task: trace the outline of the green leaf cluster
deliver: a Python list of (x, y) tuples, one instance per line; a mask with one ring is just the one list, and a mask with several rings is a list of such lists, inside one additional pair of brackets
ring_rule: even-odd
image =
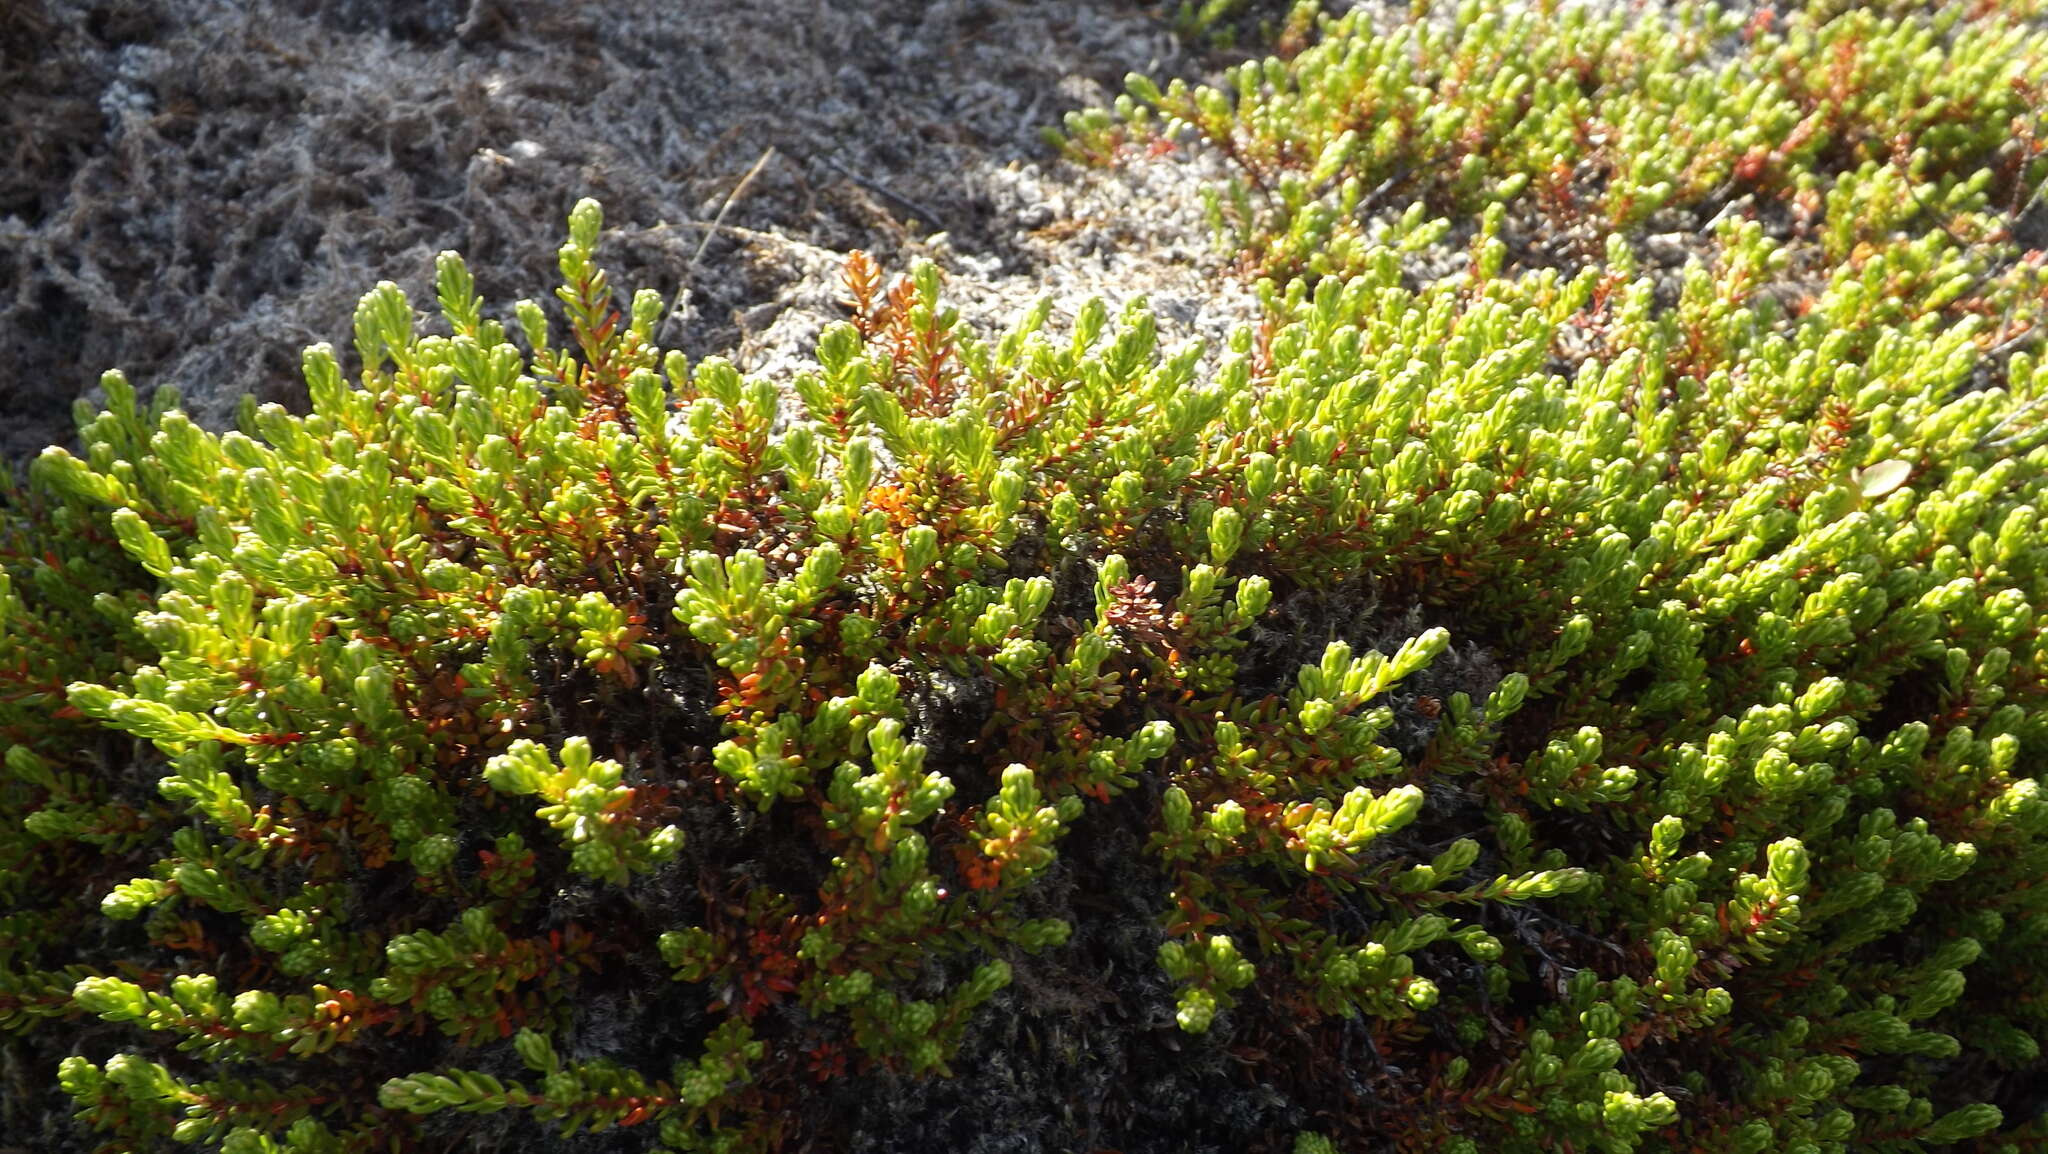
[[(1257, 1037), (1264, 1078), (1310, 1104), (1318, 1131), (1271, 1136), (1298, 1149), (2021, 1152), (2048, 1138), (2010, 1090), (2048, 1076), (2048, 450), (2037, 429), (2046, 386), (2028, 347), (2043, 305), (2040, 263), (2012, 253), (2012, 210), (2048, 174), (2035, 99), (2043, 47), (2018, 10), (1841, 12), (1824, 4), (1741, 28), (1690, 6), (1640, 23), (1471, 2), (1379, 36), (1362, 13), (1288, 57), (1239, 68), (1225, 90), (1140, 82), (1120, 111), (1077, 124), (1076, 147), (1115, 158), (1106, 124), (1208, 142), (1240, 168), (1217, 199), (1224, 233), (1264, 275), (1264, 319), (1220, 347), (1165, 347), (1142, 300), (1052, 325), (1050, 301), (987, 336), (945, 304), (937, 268), (920, 264), (884, 296), (857, 260), (854, 309), (820, 336), (815, 364), (786, 382), (653, 343), (659, 296), (616, 304), (597, 259), (604, 223), (578, 203), (552, 305), (491, 321), (467, 271), (444, 253), (434, 277), (438, 318), (386, 283), (364, 296), (351, 363), (323, 344), (306, 351), (310, 413), (248, 405), (221, 433), (191, 424), (166, 390), (146, 409), (117, 374), (74, 453), (52, 448), (0, 505), (0, 1033), (113, 1150), (173, 1140), (233, 1154), (429, 1150), (440, 1112), (512, 1113), (535, 1132), (640, 1127), (674, 1150), (754, 1151), (817, 1137), (805, 1077), (942, 1077), (1047, 977), (1100, 943), (1075, 889), (1075, 838), (1143, 827), (1113, 878), (1158, 900), (1137, 964), (1190, 1051)], [(595, 1006), (622, 989), (689, 1029), (655, 1068), (578, 1048)], [(1661, 213), (1732, 207), (1661, 280), (1639, 228)], [(1417, 276), (1417, 254), (1469, 224), (1469, 258), (1453, 276)], [(1584, 230), (1572, 252), (1531, 247), (1538, 223)], [(1382, 1060), (1338, 1058), (1362, 1025)]]

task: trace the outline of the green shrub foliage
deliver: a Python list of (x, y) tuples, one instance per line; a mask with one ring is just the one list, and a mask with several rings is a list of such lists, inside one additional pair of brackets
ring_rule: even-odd
[[(2001, 143), (2030, 110), (1985, 54), (2041, 50), (1995, 18), (1810, 14), (1736, 38), (1759, 58), (1915, 48), (1914, 67), (1800, 130), (1812, 93), (1765, 85), (1741, 118), (1712, 111), (1744, 74), (1691, 39), (1473, 6), (1383, 47), (1345, 19), (1299, 56), (1238, 73), (1236, 97), (1134, 86), (1210, 139), (1272, 142), (1265, 209), (1220, 211), (1266, 279), (1266, 320), (1217, 352), (1163, 347), (1143, 301), (1051, 323), (1051, 302), (985, 336), (948, 309), (929, 264), (894, 282), (859, 254), (811, 370), (773, 381), (655, 347), (663, 300), (645, 289), (620, 308), (594, 258), (603, 222), (589, 200), (571, 213), (558, 316), (520, 301), (515, 335), (488, 318), (460, 258), (442, 254), (430, 322), (390, 283), (362, 298), (349, 370), (326, 344), (305, 351), (309, 414), (251, 405), (218, 436), (110, 374), (77, 453), (49, 449), (0, 511), (0, 1019), (10, 1059), (106, 1151), (400, 1152), (560, 1145), (608, 1130), (637, 1150), (835, 1149), (853, 1095), (963, 1083), (951, 1127), (865, 1140), (906, 1151), (991, 1133), (1034, 1093), (1078, 1148), (1453, 1152), (2042, 1150), (2048, 817), (2037, 776), (2048, 745), (2043, 390), (2027, 341), (2045, 282), (1994, 218), (2048, 163)], [(1607, 222), (1577, 272), (1508, 254), (1509, 206), (1484, 207), (1462, 271), (1419, 280), (1410, 264), (1432, 212), (1533, 192), (1567, 123), (1631, 99), (1734, 133), (1717, 168), (1613, 129), (1643, 159), (1583, 210)], [(1813, 215), (1809, 234), (1730, 214), (1668, 292), (1638, 262), (1642, 213), (1735, 180)], [(1019, 1024), (1075, 974), (1106, 986), (1030, 1081)], [(1416, 165), (1415, 212), (1322, 211), (1391, 165)], [(1418, 57), (1505, 118), (1437, 133)], [(1109, 1082), (1141, 1064), (1114, 1032), (1150, 1037), (1143, 1062), (1214, 1092), (1173, 1104)], [(1369, 91), (1427, 112), (1366, 111), (1346, 145), (1290, 144)], [(1107, 158), (1162, 126), (1135, 104), (1076, 130)], [(1535, 97), (1511, 78), (1546, 44), (1585, 68)], [(1485, 48), (1493, 74), (1440, 64)]]

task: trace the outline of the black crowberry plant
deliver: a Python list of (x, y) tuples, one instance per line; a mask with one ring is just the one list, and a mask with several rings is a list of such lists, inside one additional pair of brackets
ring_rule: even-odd
[[(727, 1152), (850, 1146), (848, 1111), (953, 1081), (985, 1097), (940, 1127), (865, 1139), (867, 1149), (969, 1148), (1030, 1101), (1044, 1149), (1797, 1152), (2046, 1149), (2048, 818), (2038, 779), (2048, 744), (2043, 388), (2034, 349), (2048, 278), (2025, 240), (2048, 171), (2034, 82), (2048, 42), (2018, 11), (1791, 12), (1781, 27), (1682, 7), (1666, 26), (1471, 3), (1377, 36), (1361, 14), (1325, 22), (1313, 46), (1236, 72), (1229, 91), (1136, 83), (1120, 111), (1076, 118), (1071, 146), (1103, 161), (1150, 142), (1223, 149), (1240, 175), (1216, 200), (1220, 232), (1261, 280), (1266, 317), (1218, 352), (1164, 347), (1142, 300), (1053, 323), (1050, 300), (986, 339), (946, 306), (932, 265), (894, 280), (859, 253), (811, 369), (777, 381), (653, 345), (660, 296), (617, 298), (595, 261), (603, 220), (590, 200), (571, 212), (557, 317), (530, 301), (491, 321), (459, 257), (439, 258), (433, 321), (388, 283), (362, 298), (351, 352), (306, 350), (307, 415), (253, 405), (218, 435), (110, 374), (76, 453), (49, 449), (0, 510), (0, 1037), (22, 1082), (8, 1125), (58, 1100), (102, 1151), (340, 1154), (594, 1145)], [(1690, 211), (1712, 219), (1698, 252), (1660, 278), (1642, 229)], [(1030, 1003), (1095, 986), (1092, 1018)], [(1463, 263), (1425, 267), (1462, 226)]]

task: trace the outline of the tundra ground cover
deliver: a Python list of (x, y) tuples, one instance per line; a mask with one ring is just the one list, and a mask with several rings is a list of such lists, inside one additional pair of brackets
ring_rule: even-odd
[(572, 214), (555, 310), (525, 301), (493, 320), (458, 256), (440, 258), (431, 321), (388, 284), (363, 297), (350, 352), (307, 350), (308, 415), (252, 404), (219, 435), (111, 379), (76, 453), (48, 451), (8, 503), (0, 568), (0, 737), (7, 741), (0, 1008), (11, 1055), (58, 1087), (105, 1150), (346, 1151), (493, 1148), (764, 1150), (816, 1142), (868, 1149), (2024, 1151), (2048, 1144), (2042, 1097), (2045, 670), (2040, 253), (2042, 34), (2022, 7), (1794, 11), (1736, 22), (1702, 6), (1639, 22), (1471, 4), (1394, 29), (1340, 17), (1214, 89), (1137, 81), (1119, 109), (1073, 119), (1067, 146), (1103, 164), (1142, 149), (1218, 149), (1236, 170), (1213, 215), (1267, 308), (1215, 358), (1162, 345), (1143, 302), (1050, 325), (1051, 302), (984, 337), (948, 306), (936, 268), (847, 263), (844, 312), (805, 372), (771, 381), (656, 345), (661, 296), (612, 292), (594, 202)]

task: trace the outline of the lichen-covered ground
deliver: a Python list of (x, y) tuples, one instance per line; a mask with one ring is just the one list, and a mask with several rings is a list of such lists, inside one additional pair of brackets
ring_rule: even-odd
[(435, 251), (461, 250), (495, 308), (554, 280), (551, 258), (568, 207), (584, 195), (606, 204), (605, 258), (618, 283), (689, 295), (663, 336), (698, 356), (720, 352), (761, 371), (808, 351), (821, 325), (844, 315), (833, 301), (843, 254), (865, 248), (895, 270), (917, 255), (939, 259), (965, 312), (994, 326), (1043, 291), (1068, 311), (1089, 295), (1150, 295), (1170, 328), (1215, 334), (1251, 316), (1250, 295), (1221, 284), (1192, 181), (1170, 161), (1099, 174), (1057, 161), (1038, 134), (1068, 110), (1106, 100), (1129, 70), (1184, 76), (1206, 71), (1151, 6), (1115, 0), (778, 0), (610, 5), (560, 0), (17, 0), (0, 6), (0, 454), (16, 463), (71, 434), (71, 405), (116, 366), (145, 390), (173, 383), (201, 422), (223, 427), (242, 394), (295, 405), (298, 349), (319, 339), (345, 346), (354, 301), (378, 280), (393, 279), (423, 300)]

